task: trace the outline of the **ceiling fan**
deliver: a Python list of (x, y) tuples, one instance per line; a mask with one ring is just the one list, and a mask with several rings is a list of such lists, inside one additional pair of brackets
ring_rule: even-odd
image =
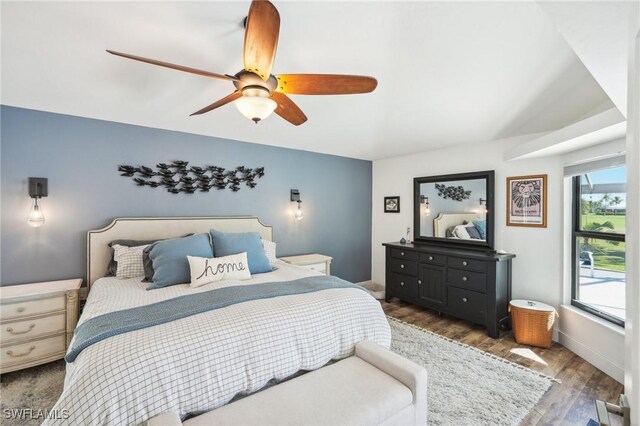
[(323, 95), (354, 94), (371, 92), (377, 87), (377, 79), (366, 76), (323, 74), (281, 74), (275, 75), (271, 73), (278, 42), (280, 22), (279, 13), (273, 4), (265, 0), (253, 0), (245, 21), (245, 32), (243, 57), (244, 69), (233, 75), (219, 74), (124, 53), (108, 50), (111, 54), (147, 63), (207, 77), (232, 81), (236, 89), (233, 93), (191, 114), (192, 116), (206, 113), (233, 101), (242, 114), (257, 123), (274, 112), (289, 122), (297, 126), (305, 122), (307, 118), (300, 108), (286, 95), (290, 94)]

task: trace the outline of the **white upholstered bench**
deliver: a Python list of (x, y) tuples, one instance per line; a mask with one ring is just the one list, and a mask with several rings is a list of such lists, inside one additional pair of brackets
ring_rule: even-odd
[(255, 425), (415, 425), (425, 425), (427, 416), (427, 374), (424, 368), (374, 343), (366, 341), (356, 344), (355, 355), (323, 368), (308, 373), (201, 415), (189, 419), (182, 423), (177, 413), (169, 412), (157, 416), (148, 421), (148, 426), (172, 426)]

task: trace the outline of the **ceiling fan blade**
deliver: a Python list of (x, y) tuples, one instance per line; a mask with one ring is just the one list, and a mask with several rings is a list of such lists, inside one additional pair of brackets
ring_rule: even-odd
[(307, 118), (300, 108), (287, 96), (284, 94), (275, 92), (272, 94), (272, 98), (278, 105), (276, 109), (275, 108), (275, 113), (279, 115), (286, 120), (292, 124), (297, 126), (307, 121)]
[(277, 92), (288, 94), (327, 95), (350, 94), (368, 93), (373, 91), (377, 86), (377, 79), (367, 76), (344, 75), (324, 74), (281, 74), (276, 76), (278, 83)]
[(234, 101), (242, 96), (241, 92), (235, 91), (229, 95), (205, 107), (198, 111), (189, 115), (191, 116), (203, 114), (233, 101)]
[(122, 57), (132, 59), (138, 61), (160, 66), (181, 71), (190, 73), (202, 76), (216, 78), (226, 80), (239, 80), (236, 78), (231, 76), (213, 73), (206, 71), (160, 61), (114, 51), (106, 49), (106, 51), (111, 54)]
[(254, 0), (251, 4), (247, 18), (244, 42), (243, 62), (245, 70), (253, 72), (259, 75), (265, 82), (270, 77), (278, 42), (280, 22), (280, 16), (275, 6), (268, 1), (264, 0)]

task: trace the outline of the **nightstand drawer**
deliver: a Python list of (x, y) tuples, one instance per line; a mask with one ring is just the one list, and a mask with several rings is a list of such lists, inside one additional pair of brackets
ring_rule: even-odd
[(0, 341), (7, 342), (19, 340), (27, 340), (34, 337), (53, 334), (61, 332), (65, 332), (66, 326), (66, 313), (61, 313), (45, 317), (41, 317), (36, 319), (24, 319), (17, 321), (9, 322), (5, 322), (1, 325), (0, 334)]
[(1, 350), (0, 359), (3, 370), (13, 365), (30, 363), (40, 359), (57, 356), (63, 357), (66, 349), (66, 339), (64, 334), (59, 335), (29, 342), (3, 346)]
[(318, 263), (301, 266), (307, 269), (321, 273), (326, 274), (326, 262), (320, 262), (322, 263)]
[(64, 311), (66, 307), (66, 300), (64, 294), (52, 297), (13, 303), (2, 304), (0, 316), (1, 320), (13, 319), (58, 311)]

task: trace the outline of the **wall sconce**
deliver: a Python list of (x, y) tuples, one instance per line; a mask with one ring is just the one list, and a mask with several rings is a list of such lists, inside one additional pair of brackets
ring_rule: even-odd
[(428, 197), (424, 196), (425, 195), (420, 195), (420, 202), (424, 204), (425, 204), (425, 216), (430, 216), (431, 212), (430, 210), (430, 206)]
[(303, 217), (303, 212), (301, 209), (301, 204), (302, 202), (300, 198), (300, 193), (298, 189), (291, 189), (290, 200), (293, 202), (297, 202), (297, 209), (295, 212), (294, 216), (297, 220), (301, 220)]
[(487, 200), (482, 198), (480, 198), (479, 201), (480, 207), (479, 211), (481, 212), (488, 213), (487, 206)]
[(29, 195), (34, 201), (27, 217), (27, 223), (32, 227), (40, 227), (44, 224), (45, 220), (42, 207), (38, 202), (40, 198), (48, 196), (48, 178), (30, 178), (28, 179), (29, 183)]

